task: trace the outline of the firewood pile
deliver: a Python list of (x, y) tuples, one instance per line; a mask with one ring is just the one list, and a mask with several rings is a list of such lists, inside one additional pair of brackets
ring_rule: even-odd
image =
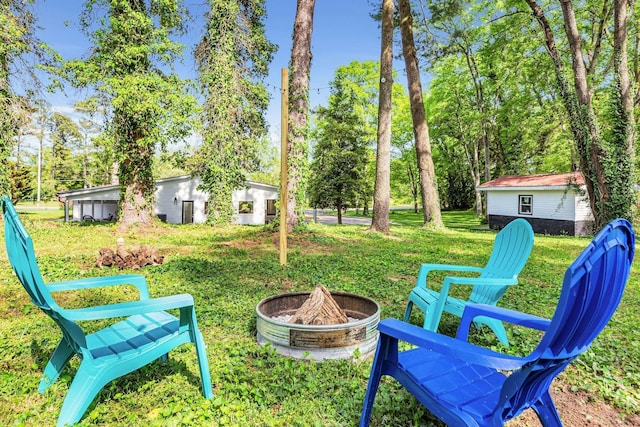
[(121, 237), (117, 242), (115, 251), (107, 247), (101, 248), (98, 253), (96, 263), (96, 267), (109, 267), (116, 266), (121, 269), (134, 269), (136, 270), (148, 265), (157, 265), (163, 263), (164, 257), (158, 254), (156, 248), (146, 245), (142, 245), (137, 248), (133, 248), (129, 251), (125, 247), (124, 241)]
[(328, 290), (323, 285), (318, 285), (310, 294), (308, 298), (296, 312), (289, 321), (289, 323), (312, 325), (326, 325), (348, 323), (349, 319), (341, 307), (337, 303)]

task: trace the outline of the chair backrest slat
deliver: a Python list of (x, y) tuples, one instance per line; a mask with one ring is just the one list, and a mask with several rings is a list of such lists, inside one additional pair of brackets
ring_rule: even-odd
[[(512, 221), (497, 234), (490, 257), (480, 277), (489, 278), (495, 278), (516, 279), (526, 263), (533, 248), (534, 234), (530, 225), (525, 219), (519, 218)], [(474, 286), (469, 299), (470, 302), (478, 303), (495, 304), (507, 290), (509, 286)]]
[(18, 217), (14, 207), (6, 196), (2, 197), (2, 206), (4, 218), (5, 240), (9, 261), (15, 273), (34, 303), (39, 307), (43, 309), (50, 309), (51, 297), (45, 286), (38, 267), (32, 240), (30, 236), (22, 224)]
[(5, 227), (5, 241), (9, 261), (16, 275), (35, 305), (41, 309), (57, 323), (68, 342), (77, 353), (81, 352), (81, 348), (86, 346), (86, 337), (81, 328), (74, 322), (69, 320), (63, 316), (62, 311), (53, 298), (44, 282), (39, 269), (32, 240), (19, 218), (12, 203), (7, 196), (3, 196), (1, 201)]

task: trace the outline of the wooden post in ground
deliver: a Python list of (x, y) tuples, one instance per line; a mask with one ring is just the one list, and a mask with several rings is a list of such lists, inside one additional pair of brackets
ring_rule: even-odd
[(287, 261), (287, 192), (288, 182), (287, 184), (288, 174), (287, 160), (288, 140), (288, 69), (283, 67), (281, 77), (282, 82), (281, 105), (281, 175), (280, 198), (280, 264), (286, 265)]

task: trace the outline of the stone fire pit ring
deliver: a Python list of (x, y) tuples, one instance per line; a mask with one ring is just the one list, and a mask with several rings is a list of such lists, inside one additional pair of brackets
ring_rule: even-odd
[(260, 345), (270, 344), (280, 355), (301, 359), (313, 358), (318, 361), (329, 359), (348, 359), (354, 357), (354, 352), (358, 350), (360, 358), (366, 358), (375, 351), (379, 334), (377, 328), (380, 318), (380, 307), (375, 301), (367, 297), (343, 292), (330, 292), (334, 299), (350, 319), (348, 323), (325, 325), (306, 325), (289, 323), (278, 318), (292, 315), (309, 298), (310, 292), (299, 292), (272, 296), (263, 300), (256, 306), (257, 322), (257, 340)]

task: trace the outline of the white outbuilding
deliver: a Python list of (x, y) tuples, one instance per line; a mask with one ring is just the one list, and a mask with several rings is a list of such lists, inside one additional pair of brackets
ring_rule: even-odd
[(476, 188), (486, 193), (488, 220), (490, 228), (500, 229), (515, 218), (526, 218), (536, 233), (555, 235), (584, 235), (592, 233), (593, 217), (582, 174), (578, 172), (560, 174), (547, 174), (520, 176), (504, 176), (487, 182)]
[[(200, 177), (192, 177), (187, 175), (156, 180), (155, 205), (155, 213), (160, 219), (169, 223), (185, 224), (192, 223), (205, 223), (209, 208), (209, 194), (199, 189), (201, 182)], [(117, 220), (119, 193), (119, 185), (114, 185), (82, 189), (65, 191), (58, 193), (58, 197), (65, 205), (65, 220), (80, 221), (86, 220), (95, 221)], [(235, 213), (234, 220), (237, 224), (266, 224), (275, 218), (279, 187), (261, 183), (247, 181), (244, 188), (233, 190), (232, 202)]]

